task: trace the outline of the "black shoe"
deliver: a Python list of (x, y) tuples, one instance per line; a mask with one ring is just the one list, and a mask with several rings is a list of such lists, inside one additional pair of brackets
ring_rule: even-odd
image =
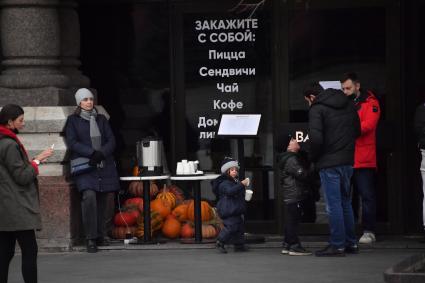
[(219, 241), (217, 241), (216, 244), (216, 249), (221, 253), (227, 253), (227, 251), (223, 242)]
[(328, 245), (327, 247), (321, 250), (317, 251), (316, 251), (315, 255), (318, 257), (344, 257), (345, 255), (344, 249), (342, 248), (339, 249), (331, 245)]
[(98, 251), (97, 247), (96, 242), (95, 240), (88, 240), (87, 243), (87, 252), (90, 253), (96, 253)]
[(245, 252), (249, 251), (249, 247), (243, 244), (244, 245), (235, 245), (234, 248), (234, 252)]
[(110, 244), (109, 240), (105, 238), (101, 237), (103, 238), (97, 238), (96, 241), (96, 245), (99, 246), (109, 246)]
[(307, 250), (303, 247), (302, 248), (301, 244), (296, 244), (298, 245), (293, 245), (289, 247), (288, 254), (291, 256), (297, 256), (312, 255), (312, 252), (311, 252)]
[(345, 249), (345, 253), (348, 254), (357, 254), (359, 253), (359, 249), (358, 245), (354, 245), (352, 246), (346, 246)]

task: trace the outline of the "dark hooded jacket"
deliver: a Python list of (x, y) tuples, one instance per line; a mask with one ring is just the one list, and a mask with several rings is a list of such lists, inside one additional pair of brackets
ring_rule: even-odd
[(356, 138), (360, 135), (360, 123), (358, 115), (354, 105), (344, 94), (342, 91), (333, 89), (326, 89), (318, 95), (312, 104), (309, 111), (309, 122), (310, 158), (315, 164), (316, 168), (320, 170), (326, 168), (354, 164), (354, 154)]
[(216, 207), (220, 218), (225, 219), (231, 217), (244, 215), (246, 211), (245, 194), (245, 187), (237, 180), (232, 178), (226, 174), (222, 174), (211, 182), (213, 191), (217, 198), (217, 203)]
[(320, 180), (317, 173), (315, 172), (313, 167), (301, 153), (285, 152), (278, 156), (278, 164), (280, 171), (280, 188), (283, 194), (283, 201), (288, 204), (301, 201), (310, 196), (317, 200), (319, 196)]

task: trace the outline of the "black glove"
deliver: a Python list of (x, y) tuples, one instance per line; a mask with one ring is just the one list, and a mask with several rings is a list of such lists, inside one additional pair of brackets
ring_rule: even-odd
[(91, 156), (89, 163), (90, 166), (95, 166), (101, 162), (101, 161), (105, 159), (105, 158), (102, 152), (100, 151), (94, 151), (92, 155)]

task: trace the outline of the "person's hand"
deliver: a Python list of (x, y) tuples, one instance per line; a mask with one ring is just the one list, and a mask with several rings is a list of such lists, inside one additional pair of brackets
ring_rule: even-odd
[(249, 178), (245, 178), (245, 179), (240, 182), (246, 187), (249, 186), (250, 181)]
[(288, 145), (287, 150), (287, 151), (294, 152), (298, 152), (300, 150), (300, 146), (297, 141), (293, 138), (292, 137)]
[(105, 159), (105, 158), (102, 152), (100, 151), (94, 151), (90, 159), (89, 164), (90, 166), (94, 166), (98, 164), (103, 160)]
[(35, 159), (39, 160), (41, 162), (45, 162), (47, 159), (48, 158), (53, 154), (54, 150), (51, 148), (49, 148), (43, 151), (34, 158)]

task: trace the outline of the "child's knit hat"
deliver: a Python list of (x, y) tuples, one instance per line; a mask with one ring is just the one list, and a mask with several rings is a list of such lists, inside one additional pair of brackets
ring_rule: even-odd
[(222, 163), (221, 168), (221, 173), (223, 173), (223, 174), (228, 170), (233, 167), (237, 167), (238, 169), (240, 168), (239, 165), (238, 161), (230, 157), (225, 157)]

